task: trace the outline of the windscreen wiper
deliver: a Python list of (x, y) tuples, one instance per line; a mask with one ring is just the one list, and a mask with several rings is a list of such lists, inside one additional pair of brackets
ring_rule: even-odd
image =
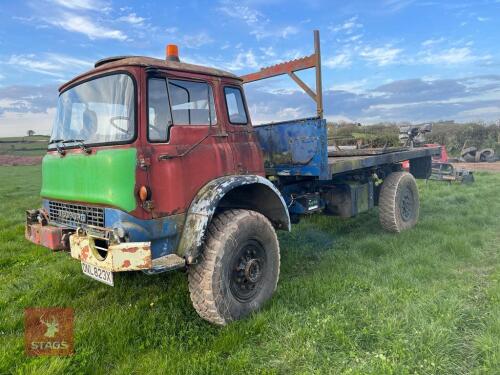
[(56, 144), (55, 146), (57, 150), (61, 155), (65, 155), (65, 151), (64, 148), (60, 147), (59, 144), (65, 145), (67, 143), (77, 143), (80, 148), (87, 154), (91, 154), (91, 149), (86, 145), (84, 144), (84, 140), (80, 139), (70, 139), (66, 140), (60, 139), (50, 140), (49, 144)]
[(86, 145), (85, 144), (83, 139), (67, 139), (69, 140), (64, 140), (60, 142), (64, 144), (67, 143), (77, 143), (82, 150), (87, 154), (89, 154), (91, 153), (91, 149)]
[(50, 140), (49, 145), (56, 143), (55, 144), (55, 146), (58, 153), (62, 156), (64, 156), (66, 153), (66, 151), (58, 145), (60, 144), (58, 143), (64, 143), (64, 140), (60, 139)]

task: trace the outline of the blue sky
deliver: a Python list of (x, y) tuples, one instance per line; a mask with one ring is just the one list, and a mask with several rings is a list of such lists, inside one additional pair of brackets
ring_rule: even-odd
[[(52, 120), (57, 99), (57, 86), (75, 75), (91, 68), (96, 60), (113, 55), (144, 55), (163, 58), (165, 43), (178, 43), (183, 61), (222, 68), (237, 74), (244, 74), (268, 65), (312, 53), (312, 30), (316, 28), (321, 31), (325, 110), (327, 119), (357, 121), (368, 124), (381, 121), (480, 120), (491, 122), (500, 120), (500, 0), (452, 1), (416, 0), (328, 1), (312, 0), (294, 1), (268, 0), (232, 1), (158, 1), (140, 2), (105, 0), (38, 0), (30, 1), (3, 2), (0, 8), (0, 136), (22, 134), (29, 128), (47, 134)], [(288, 78), (276, 78), (268, 81), (247, 85), (247, 99), (254, 122), (273, 121), (314, 115), (314, 104)], [(302, 77), (313, 84), (312, 73), (302, 73)]]

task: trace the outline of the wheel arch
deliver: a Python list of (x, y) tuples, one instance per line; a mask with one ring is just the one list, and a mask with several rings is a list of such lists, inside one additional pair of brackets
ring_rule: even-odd
[(194, 262), (200, 253), (205, 232), (214, 214), (218, 208), (238, 208), (254, 210), (262, 214), (268, 218), (275, 228), (290, 231), (291, 225), (287, 206), (280, 192), (269, 180), (257, 175), (233, 175), (218, 178), (209, 182), (201, 189), (193, 200), (188, 210), (183, 231), (178, 247), (177, 254), (185, 257), (188, 264)]

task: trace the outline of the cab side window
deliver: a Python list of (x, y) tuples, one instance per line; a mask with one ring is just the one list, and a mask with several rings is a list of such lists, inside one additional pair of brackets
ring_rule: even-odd
[(217, 122), (215, 110), (213, 94), (211, 86), (204, 82), (168, 79), (168, 82), (173, 121), (174, 125), (211, 125)]
[(246, 125), (248, 122), (248, 120), (243, 100), (242, 94), (240, 89), (235, 87), (225, 87), (224, 89), (227, 111), (230, 123), (237, 125)]
[(155, 142), (167, 142), (169, 137), (169, 128), (172, 124), (167, 87), (167, 83), (165, 79), (155, 78), (151, 78), (148, 82), (148, 140)]

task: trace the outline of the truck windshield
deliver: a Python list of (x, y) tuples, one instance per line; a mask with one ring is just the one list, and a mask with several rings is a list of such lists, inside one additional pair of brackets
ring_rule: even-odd
[(57, 112), (51, 136), (51, 143), (48, 148), (55, 148), (59, 142), (63, 142), (65, 146), (71, 145), (71, 142), (82, 142), (88, 144), (120, 143), (132, 140), (135, 135), (134, 92), (134, 84), (131, 77), (125, 74), (115, 74), (94, 79), (80, 84), (62, 93), (59, 97)]

